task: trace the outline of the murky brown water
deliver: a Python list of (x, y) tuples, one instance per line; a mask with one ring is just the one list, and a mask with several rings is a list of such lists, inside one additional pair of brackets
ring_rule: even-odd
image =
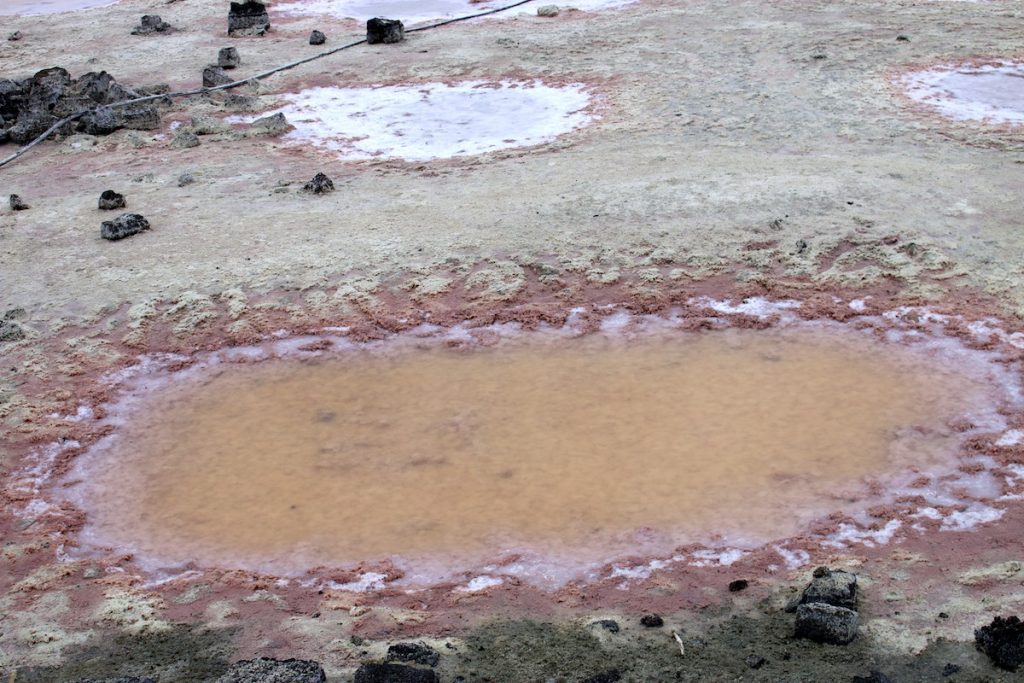
[(718, 532), (765, 540), (795, 532), (802, 519), (855, 502), (863, 495), (861, 477), (917, 462), (924, 465), (949, 458), (956, 438), (943, 424), (972, 389), (967, 381), (915, 361), (898, 349), (801, 333), (734, 331), (625, 343), (595, 337), (543, 346), (513, 346), (468, 352), (442, 349), (404, 352), (390, 357), (363, 353), (318, 362), (278, 361), (223, 367), (215, 378), (164, 392), (125, 430), (123, 444), (92, 472), (91, 520), (110, 538), (178, 558), (240, 558), (337, 564), (388, 556), (487, 556), (522, 545), (544, 552), (613, 546), (629, 550), (651, 536), (693, 541)]

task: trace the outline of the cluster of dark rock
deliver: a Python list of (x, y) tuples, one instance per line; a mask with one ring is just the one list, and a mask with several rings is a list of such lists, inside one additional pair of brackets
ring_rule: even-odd
[(335, 188), (331, 179), (323, 173), (317, 173), (311, 180), (304, 185), (303, 192), (318, 195), (333, 192)]
[(433, 669), (439, 663), (440, 657), (439, 653), (423, 643), (397, 643), (389, 647), (386, 661), (365, 663), (356, 670), (354, 678), (355, 683), (438, 683), (440, 679), (438, 675)]
[(400, 21), (378, 17), (369, 19), (367, 23), (366, 43), (371, 44), (388, 44), (400, 42), (404, 39), (404, 24)]
[(857, 635), (859, 627), (859, 616), (857, 610), (857, 578), (855, 574), (840, 570), (819, 567), (814, 571), (811, 583), (786, 608), (787, 612), (796, 613), (795, 635), (815, 642), (842, 645), (852, 642)]
[(249, 0), (245, 2), (231, 2), (228, 17), (228, 34), (232, 36), (263, 36), (270, 28), (270, 22), (269, 15), (264, 4), (253, 0)]
[(1024, 664), (1024, 623), (1016, 616), (997, 617), (988, 625), (975, 630), (975, 644), (978, 650), (986, 654), (997, 667), (1013, 672)]
[(165, 93), (168, 89), (164, 86), (131, 89), (119, 83), (105, 71), (87, 73), (74, 80), (64, 68), (54, 67), (39, 71), (29, 78), (21, 80), (0, 79), (0, 143), (10, 141), (19, 144), (29, 143), (66, 117), (88, 109), (87, 113), (76, 120), (69, 122), (54, 132), (63, 135), (79, 132), (95, 135), (106, 135), (122, 128), (144, 130), (158, 129), (160, 122), (158, 100), (119, 106), (110, 106), (116, 103), (149, 95)]
[(169, 33), (174, 31), (173, 27), (162, 19), (159, 15), (145, 15), (141, 17), (140, 24), (131, 31), (132, 35), (148, 35), (160, 33)]

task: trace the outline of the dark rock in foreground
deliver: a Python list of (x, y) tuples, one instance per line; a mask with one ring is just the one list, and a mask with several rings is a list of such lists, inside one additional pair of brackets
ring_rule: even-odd
[(148, 221), (142, 215), (125, 213), (111, 221), (104, 221), (101, 225), (101, 238), (114, 241), (126, 238), (150, 229)]
[(640, 622), (642, 626), (650, 628), (656, 628), (664, 625), (664, 620), (660, 615), (654, 614), (648, 614), (641, 617)]
[(893, 683), (889, 677), (878, 671), (872, 671), (866, 676), (856, 676), (852, 679), (852, 683)]
[(122, 209), (126, 207), (126, 202), (124, 196), (112, 190), (105, 190), (101, 195), (99, 199), (98, 206), (99, 210), (109, 210)]
[(12, 211), (17, 211), (28, 210), (30, 207), (19, 195), (15, 194), (11, 194), (9, 197), (9, 205)]
[(317, 173), (314, 178), (304, 185), (303, 190), (305, 192), (319, 195), (334, 191), (335, 187), (331, 179), (322, 173)]
[(20, 324), (12, 320), (4, 320), (0, 322), (0, 342), (10, 342), (25, 340), (25, 333)]
[(857, 612), (846, 608), (822, 603), (810, 603), (800, 605), (796, 611), (795, 635), (799, 638), (803, 638), (822, 643), (842, 645), (848, 644), (856, 637), (859, 625), (859, 618)]
[(400, 21), (378, 17), (367, 20), (367, 34), (366, 39), (368, 44), (374, 44), (383, 43), (387, 44), (401, 42), (404, 38), (404, 24)]
[(219, 50), (218, 55), (217, 66), (223, 69), (232, 69), (238, 67), (240, 63), (240, 57), (236, 47), (224, 47)]
[(139, 25), (132, 30), (132, 35), (148, 35), (156, 33), (165, 33), (173, 31), (173, 27), (168, 23), (162, 20), (159, 15), (143, 15)]
[(832, 570), (825, 567), (819, 567), (814, 571), (811, 583), (806, 587), (798, 599), (791, 602), (786, 611), (791, 612), (796, 611), (798, 604), (821, 603), (849, 609), (856, 609), (857, 603), (857, 579), (855, 574), (840, 570)]
[(595, 675), (585, 679), (580, 683), (616, 683), (622, 680), (622, 675), (617, 669), (613, 669)]
[(732, 581), (728, 584), (728, 588), (729, 592), (739, 592), (745, 590), (749, 585), (749, 581), (745, 579), (739, 579)]
[(325, 34), (318, 30), (313, 30), (310, 35), (309, 40), (309, 45), (322, 45), (326, 43), (326, 38)]
[(978, 650), (987, 655), (995, 666), (1011, 671), (1016, 671), (1024, 662), (1024, 623), (1016, 616), (1005, 617), (995, 617), (991, 624), (981, 627), (975, 631), (975, 644)]
[(437, 665), (440, 658), (440, 654), (428, 646), (423, 643), (407, 643), (397, 643), (388, 647), (387, 659), (390, 661), (396, 661), (411, 662), (425, 665), (433, 667)]
[(202, 79), (203, 87), (208, 88), (226, 84), (234, 81), (221, 67), (212, 65), (207, 67), (203, 70)]
[(368, 663), (359, 667), (355, 673), (354, 683), (439, 683), (440, 679), (432, 669), (425, 669), (412, 666), (387, 662), (389, 663)]
[(270, 19), (264, 4), (252, 0), (241, 3), (231, 1), (228, 18), (228, 34), (243, 36), (263, 35), (270, 27)]
[(215, 683), (323, 683), (327, 680), (323, 668), (316, 662), (296, 659), (278, 660), (270, 658), (258, 658), (260, 659), (240, 661), (232, 665), (229, 670), (217, 679)]

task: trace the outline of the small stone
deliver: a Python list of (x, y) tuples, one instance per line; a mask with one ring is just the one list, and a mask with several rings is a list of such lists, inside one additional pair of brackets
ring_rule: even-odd
[(596, 621), (591, 624), (593, 626), (597, 626), (614, 634), (620, 632), (620, 626), (617, 621), (610, 619), (602, 619)]
[(439, 683), (440, 679), (435, 671), (402, 664), (387, 662), (385, 663), (368, 663), (361, 666), (355, 671), (354, 683)]
[(647, 614), (640, 618), (640, 622), (642, 626), (650, 628), (657, 628), (664, 625), (664, 620), (660, 615), (651, 613), (653, 614)]
[(805, 638), (816, 642), (840, 645), (848, 644), (856, 637), (859, 625), (859, 618), (857, 612), (846, 608), (823, 603), (808, 603), (799, 605), (796, 611), (795, 635), (799, 638)]
[(331, 179), (322, 173), (317, 173), (314, 178), (305, 184), (303, 188), (303, 192), (310, 193), (318, 195), (333, 192), (335, 188)]
[(223, 69), (234, 69), (240, 65), (240, 57), (236, 47), (224, 47), (219, 50), (218, 55), (217, 66)]
[(745, 658), (745, 662), (749, 668), (756, 670), (761, 668), (767, 661), (764, 657), (757, 655), (751, 655)]
[(616, 683), (622, 680), (622, 676), (620, 671), (616, 669), (612, 669), (597, 674), (582, 680), (581, 683)]
[(231, 2), (228, 17), (228, 35), (252, 36), (256, 35), (261, 36), (270, 28), (270, 21), (265, 5), (254, 0), (249, 0), (245, 2)]
[(178, 187), (184, 187), (193, 184), (195, 181), (194, 175), (189, 172), (184, 172), (178, 176), (177, 181)]
[(947, 677), (952, 676), (960, 672), (961, 667), (955, 664), (951, 663), (946, 663), (943, 668), (942, 672), (942, 676)]
[(9, 198), (9, 205), (12, 211), (19, 211), (28, 210), (30, 207), (18, 194), (11, 194)]
[(1013, 672), (1024, 662), (1024, 625), (1017, 616), (1005, 617), (995, 617), (991, 624), (981, 627), (975, 631), (975, 644), (977, 649), (987, 655), (995, 666)]
[(260, 118), (254, 121), (252, 125), (253, 132), (259, 135), (264, 135), (275, 136), (290, 131), (293, 127), (287, 120), (283, 113), (278, 112), (272, 115)]
[(902, 35), (897, 35), (896, 40), (899, 42), (910, 42), (910, 40), (909, 36), (901, 34)]
[(187, 149), (197, 147), (200, 143), (199, 139), (194, 131), (187, 129), (179, 129), (175, 136), (171, 142), (170, 147), (176, 149)]
[(189, 127), (196, 135), (209, 135), (226, 133), (231, 131), (231, 126), (225, 121), (213, 116), (199, 114), (193, 117)]
[(21, 40), (23, 36), (19, 29), (9, 34), (7, 40), (12, 42)]
[(878, 671), (872, 671), (866, 676), (856, 676), (852, 679), (852, 683), (892, 683), (891, 679), (884, 674)]
[(441, 655), (428, 646), (423, 643), (406, 643), (397, 643), (388, 647), (387, 658), (390, 661), (397, 661), (410, 662), (435, 667), (438, 663)]
[(749, 585), (749, 581), (745, 579), (739, 579), (732, 581), (728, 584), (728, 588), (729, 592), (739, 592), (745, 590)]
[(149, 223), (142, 215), (126, 213), (111, 221), (104, 221), (101, 225), (101, 238), (114, 241), (126, 238), (150, 229)]
[(124, 196), (112, 190), (105, 190), (100, 196), (98, 206), (99, 210), (109, 210), (122, 209), (126, 207), (126, 202)]
[(258, 101), (256, 97), (239, 93), (229, 93), (224, 100), (224, 108), (233, 111), (238, 111), (243, 112), (254, 111), (257, 109)]
[(28, 318), (28, 314), (25, 308), (21, 307), (16, 307), (7, 310), (3, 315), (3, 320), (23, 320)]
[(149, 35), (155, 33), (166, 33), (172, 31), (173, 27), (168, 23), (163, 21), (159, 15), (145, 15), (141, 18), (139, 26), (132, 30), (132, 35)]
[(404, 26), (402, 22), (398, 20), (393, 20), (380, 17), (372, 18), (367, 21), (367, 29), (366, 40), (368, 44), (375, 44), (382, 43), (387, 44), (401, 42), (404, 38)]
[(324, 33), (318, 30), (313, 30), (310, 35), (309, 40), (309, 45), (322, 45), (326, 43), (326, 37)]
[(941, 612), (938, 614), (938, 618), (943, 619), (947, 619), (949, 618), (949, 614), (945, 612)]
[(219, 66), (210, 65), (204, 68), (202, 76), (203, 87), (209, 88), (233, 82), (233, 79)]
[(20, 324), (12, 320), (5, 320), (0, 323), (0, 342), (13, 342), (25, 339), (25, 333)]
[(257, 659), (240, 661), (232, 665), (227, 672), (216, 679), (216, 683), (326, 683), (326, 675), (321, 665), (314, 661), (294, 659), (279, 660), (271, 658), (262, 657)]
[(365, 640), (360, 636), (356, 635), (352, 635), (350, 638), (350, 643), (356, 646), (360, 646), (364, 644)]
[(555, 5), (545, 5), (537, 8), (537, 16), (549, 18), (558, 16), (560, 12), (559, 6)]
[(819, 567), (814, 570), (812, 581), (797, 598), (787, 606), (786, 612), (794, 612), (799, 604), (820, 603), (851, 609), (856, 609), (857, 601), (857, 580), (855, 574), (840, 570), (834, 570), (824, 567)]

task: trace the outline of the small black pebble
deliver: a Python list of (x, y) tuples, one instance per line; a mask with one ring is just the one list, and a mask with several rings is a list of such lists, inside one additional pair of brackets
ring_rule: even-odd
[(333, 183), (329, 177), (322, 173), (317, 173), (314, 178), (304, 185), (303, 190), (305, 192), (319, 195), (324, 193), (333, 192), (335, 188)]
[(610, 619), (602, 619), (604, 620), (599, 620), (593, 623), (603, 628), (611, 633), (617, 633), (620, 631), (620, 627), (618, 623), (614, 620)]
[(11, 194), (9, 198), (9, 202), (10, 208), (14, 211), (20, 211), (29, 209), (30, 207), (19, 195), (15, 194)]
[(326, 43), (326, 37), (324, 33), (318, 30), (313, 30), (310, 35), (309, 40), (309, 45), (322, 45)]
[(655, 614), (648, 614), (641, 617), (640, 622), (643, 627), (654, 628), (663, 626), (664, 622), (662, 616)]
[(760, 669), (766, 662), (765, 658), (757, 655), (750, 655), (745, 659), (745, 663), (752, 669)]
[(947, 619), (949, 618), (949, 614), (944, 612), (940, 612), (937, 616), (941, 619)]
[(961, 667), (952, 663), (948, 663), (943, 667), (942, 674), (945, 678), (953, 675), (957, 673), (961, 670)]
[(896, 40), (900, 42), (910, 42), (910, 40), (909, 36), (903, 35), (901, 34), (896, 37)]
[(362, 645), (365, 642), (363, 638), (357, 635), (352, 635), (350, 639), (351, 644), (358, 646)]
[(122, 209), (126, 207), (125, 199), (123, 195), (112, 190), (105, 190), (100, 196), (98, 206), (99, 210), (109, 210)]
[(731, 592), (738, 592), (746, 589), (749, 585), (749, 581), (745, 579), (736, 579), (738, 580), (731, 581), (728, 585), (728, 590)]

